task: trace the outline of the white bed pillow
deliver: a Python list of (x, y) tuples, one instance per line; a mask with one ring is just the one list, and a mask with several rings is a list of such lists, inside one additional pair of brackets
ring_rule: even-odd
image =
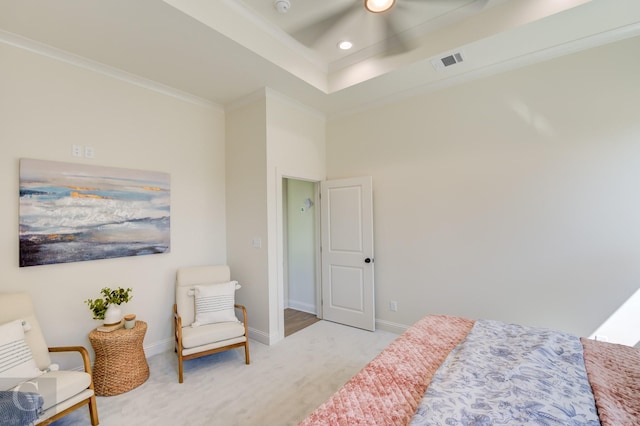
[(43, 374), (37, 367), (30, 348), (26, 342), (24, 333), (22, 320), (17, 320), (1, 325), (0, 326), (0, 390), (8, 390), (27, 380)]
[(195, 310), (195, 322), (190, 326), (195, 327), (208, 324), (223, 322), (239, 322), (235, 314), (234, 308), (235, 300), (235, 290), (241, 287), (236, 280), (224, 283), (206, 284), (194, 286)]

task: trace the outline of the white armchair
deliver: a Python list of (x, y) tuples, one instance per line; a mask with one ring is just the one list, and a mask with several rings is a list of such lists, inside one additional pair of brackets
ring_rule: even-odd
[[(244, 347), (246, 365), (250, 362), (246, 307), (235, 304), (235, 291), (237, 283), (230, 280), (230, 268), (226, 265), (181, 267), (177, 272), (175, 289), (174, 322), (175, 349), (178, 356), (178, 367), (179, 383), (183, 383), (183, 361), (192, 359), (231, 349)], [(242, 323), (237, 319), (234, 308), (242, 312)]]
[[(92, 425), (96, 426), (99, 422), (92, 380), (90, 359), (87, 350), (81, 346), (57, 347), (47, 347), (45, 340), (35, 314), (30, 295), (26, 293), (1, 293), (0, 298), (0, 340), (4, 332), (5, 341), (10, 340), (17, 343), (5, 343), (7, 347), (21, 345), (21, 370), (5, 369), (0, 380), (0, 390), (34, 391), (41, 395), (43, 399), (42, 412), (34, 423), (37, 425), (46, 425), (87, 404)], [(82, 358), (84, 371), (54, 371), (49, 352), (67, 352), (69, 351), (78, 352)], [(19, 319), (23, 326), (21, 332), (22, 340), (15, 337), (15, 327), (11, 327)], [(20, 373), (12, 374), (16, 371), (34, 371), (39, 373), (34, 377), (26, 377)], [(7, 333), (13, 333), (11, 338), (7, 338)], [(39, 370), (45, 372), (40, 375)], [(29, 379), (23, 384), (24, 379)]]

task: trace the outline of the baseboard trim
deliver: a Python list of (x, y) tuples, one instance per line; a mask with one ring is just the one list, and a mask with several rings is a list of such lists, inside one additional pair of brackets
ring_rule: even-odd
[(170, 338), (167, 338), (151, 344), (149, 345), (145, 345), (144, 348), (146, 358), (166, 352), (174, 350), (174, 339)]
[[(144, 346), (145, 356), (149, 358), (155, 355), (174, 350), (174, 340), (171, 338), (167, 338)], [(400, 334), (407, 330), (409, 326), (402, 324), (381, 320), (376, 320), (376, 328), (382, 330), (391, 332), (396, 334)], [(270, 335), (262, 331), (249, 327), (249, 338), (270, 347), (271, 343)], [(82, 370), (79, 366), (77, 369)]]
[(249, 334), (249, 338), (258, 342), (266, 345), (270, 345), (270, 339), (271, 341), (269, 334), (263, 332), (250, 327), (248, 328)]
[(292, 300), (289, 300), (289, 304), (288, 308), (304, 312), (311, 314), (316, 315), (316, 306), (311, 304), (306, 303)]
[(376, 325), (377, 329), (379, 329), (397, 334), (401, 334), (410, 327), (407, 325), (392, 322), (383, 320), (376, 320)]

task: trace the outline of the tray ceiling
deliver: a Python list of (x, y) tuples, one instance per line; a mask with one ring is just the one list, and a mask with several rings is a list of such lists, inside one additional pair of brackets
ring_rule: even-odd
[[(429, 91), (617, 40), (640, 35), (640, 2), (633, 0), (468, 0), (399, 0), (391, 11), (405, 14), (393, 26), (411, 35), (411, 49), (393, 54), (380, 50), (381, 40), (374, 38), (355, 39), (355, 49), (346, 54), (335, 51), (333, 44), (344, 35), (334, 25), (317, 44), (294, 38), (298, 29), (308, 27), (357, 0), (293, 0), (289, 14), (278, 15), (271, 0), (0, 0), (0, 43), (29, 50), (187, 99), (231, 107), (254, 93), (266, 90), (281, 94), (328, 117), (343, 115), (370, 106)], [(360, 36), (379, 34), (366, 13), (359, 10), (341, 26)], [(465, 62), (445, 69), (434, 68), (433, 60), (456, 51), (464, 52)]]

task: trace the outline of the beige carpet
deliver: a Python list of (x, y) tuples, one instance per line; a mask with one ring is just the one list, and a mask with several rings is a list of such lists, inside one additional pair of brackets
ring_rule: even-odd
[[(245, 365), (243, 350), (229, 351), (186, 362), (183, 385), (177, 383), (177, 359), (173, 352), (162, 353), (148, 359), (151, 375), (148, 381), (138, 388), (121, 395), (109, 397), (98, 397), (99, 418), (101, 426), (144, 425), (264, 425), (273, 426), (297, 424), (363, 367), (398, 335), (384, 331), (370, 332), (325, 321), (320, 321), (271, 347), (250, 341), (251, 365)], [(90, 425), (87, 408), (83, 408), (53, 424), (57, 426)]]

